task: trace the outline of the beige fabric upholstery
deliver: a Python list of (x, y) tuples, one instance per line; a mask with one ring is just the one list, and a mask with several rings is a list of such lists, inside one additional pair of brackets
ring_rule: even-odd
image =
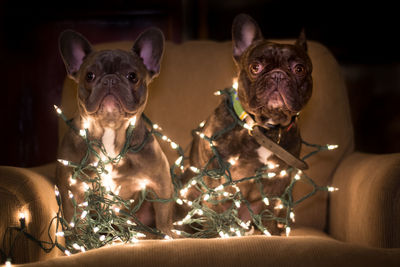
[(330, 234), (335, 238), (345, 241), (379, 247), (400, 247), (400, 154), (392, 155), (374, 155), (359, 153), (355, 153), (345, 159), (335, 174), (333, 184), (341, 189), (332, 195), (330, 203)]
[[(339, 144), (339, 149), (332, 152), (322, 152), (308, 161), (311, 168), (306, 173), (320, 185), (333, 185), (341, 189), (331, 194), (328, 213), (328, 193), (321, 192), (299, 205), (296, 211), (296, 225), (291, 237), (275, 237), (255, 236), (225, 239), (211, 239), (203, 240), (185, 239), (169, 241), (144, 241), (135, 245), (124, 245), (99, 249), (69, 257), (54, 257), (60, 254), (57, 249), (47, 255), (42, 252), (31, 241), (21, 240), (17, 245), (17, 262), (29, 262), (44, 260), (27, 266), (224, 266), (400, 266), (400, 249), (383, 249), (370, 247), (400, 247), (400, 206), (400, 154), (384, 155), (369, 155), (353, 152), (353, 133), (346, 90), (339, 66), (329, 51), (319, 43), (309, 41), (309, 50), (314, 66), (314, 93), (300, 120), (302, 135), (306, 141), (321, 144)], [(231, 56), (231, 42), (220, 43), (207, 41), (195, 41), (178, 45), (167, 42), (160, 75), (152, 84), (146, 114), (155, 122), (162, 126), (165, 134), (185, 148), (189, 146), (191, 138), (190, 131), (210, 114), (220, 100), (212, 92), (231, 85), (235, 70)], [(17, 225), (17, 211), (23, 207), (29, 211), (28, 230), (41, 240), (48, 240), (47, 231), (48, 224), (58, 208), (54, 196), (54, 164), (31, 169), (0, 167), (0, 232), (10, 225)], [(72, 117), (76, 109), (76, 85), (66, 78), (61, 107), (68, 117)], [(109, 48), (130, 49), (132, 42), (97, 45), (98, 49)], [(295, 193), (298, 198), (309, 190), (307, 186), (298, 186)], [(177, 157), (168, 147), (163, 146), (171, 163)], [(61, 121), (59, 127), (60, 138), (64, 133), (67, 126)], [(322, 229), (328, 229), (329, 237)], [(54, 238), (54, 229), (50, 232)], [(0, 234), (0, 245), (3, 238)]]
[[(54, 184), (50, 183), (46, 177), (27, 169), (4, 166), (0, 168), (0, 243), (2, 245), (5, 229), (10, 226), (15, 226), (19, 227), (19, 213), (24, 212), (26, 219), (27, 232), (32, 234), (37, 240), (49, 241), (48, 230), (51, 219), (55, 216), (58, 208), (54, 195)], [(13, 254), (18, 262), (25, 262), (45, 260), (62, 254), (59, 250), (55, 249), (48, 255), (35, 244), (22, 236), (17, 239), (16, 248)], [(51, 235), (54, 239), (55, 229), (55, 224), (50, 230)]]
[(246, 266), (285, 266), (304, 267), (315, 266), (333, 267), (342, 266), (396, 266), (400, 261), (400, 254), (395, 250), (376, 249), (342, 243), (331, 239), (308, 237), (293, 237), (288, 239), (280, 237), (253, 236), (227, 239), (214, 239), (204, 240), (194, 239), (163, 241), (145, 241), (136, 245), (127, 245), (104, 248), (69, 257), (61, 257), (41, 263), (25, 265), (26, 267), (63, 266), (94, 266), (94, 261), (96, 267), (105, 266), (139, 266), (143, 267), (152, 266), (172, 267), (181, 266), (213, 266), (217, 267)]

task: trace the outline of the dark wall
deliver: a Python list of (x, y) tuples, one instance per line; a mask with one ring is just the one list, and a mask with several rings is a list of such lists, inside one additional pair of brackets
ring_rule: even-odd
[(395, 9), (388, 4), (382, 5), (364, 3), (359, 5), (354, 3), (337, 1), (277, 1), (235, 0), (225, 1), (199, 0), (195, 1), (185, 0), (164, 1), (160, 0), (134, 1), (123, 0), (111, 1), (58, 1), (50, 4), (30, 1), (22, 2), (6, 0), (0, 2), (0, 70), (2, 74), (2, 90), (5, 94), (0, 105), (0, 138), (1, 142), (0, 165), (33, 166), (53, 161), (56, 157), (57, 141), (57, 119), (52, 106), (60, 102), (62, 82), (65, 76), (65, 70), (58, 52), (57, 39), (60, 31), (69, 28), (82, 32), (92, 43), (135, 39), (139, 32), (150, 26), (160, 27), (169, 41), (180, 42), (193, 39), (229, 40), (232, 20), (236, 14), (244, 12), (253, 16), (259, 24), (266, 38), (296, 38), (301, 28), (305, 28), (308, 39), (321, 42), (333, 52), (341, 65), (348, 85), (356, 137), (356, 148), (363, 151), (379, 153), (400, 152), (400, 113), (397, 107), (400, 100), (400, 57), (397, 42), (398, 33)]

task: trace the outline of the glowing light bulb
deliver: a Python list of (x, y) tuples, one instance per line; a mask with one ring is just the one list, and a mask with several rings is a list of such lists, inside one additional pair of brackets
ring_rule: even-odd
[(177, 165), (177, 166), (181, 164), (183, 159), (183, 156), (181, 156), (175, 161), (175, 165)]
[(240, 224), (241, 227), (247, 230), (249, 229), (248, 225), (246, 223), (242, 222)]
[(276, 173), (270, 172), (267, 174), (268, 178), (272, 178), (276, 176)]
[(65, 250), (64, 252), (66, 255), (67, 256), (71, 256), (71, 252), (69, 250)]
[(232, 157), (228, 159), (228, 163), (229, 162), (231, 166), (233, 166), (237, 163), (238, 157)]
[(190, 169), (192, 171), (195, 173), (200, 173), (200, 170), (197, 168), (193, 166), (191, 166)]
[(176, 221), (178, 222), (174, 222), (173, 225), (183, 225), (183, 221)]
[(338, 191), (340, 189), (338, 188), (337, 188), (329, 186), (328, 189), (329, 193), (330, 192)]
[(221, 95), (221, 91), (218, 91), (214, 92), (214, 95), (218, 96)]
[(147, 181), (143, 180), (139, 183), (139, 185), (141, 189), (141, 190), (145, 190), (147, 185)]
[(282, 170), (280, 173), (280, 176), (283, 177), (287, 175), (287, 171), (286, 170)]
[(271, 236), (271, 233), (267, 230), (266, 229), (263, 231), (264, 235), (269, 236)]
[(203, 198), (205, 202), (206, 201), (210, 198), (210, 195), (209, 194), (205, 194)]
[(87, 212), (85, 209), (82, 213), (80, 218), (83, 219), (86, 217), (88, 212)]
[(205, 121), (202, 121), (199, 125), (200, 128), (203, 128), (205, 124)]
[(130, 243), (138, 243), (139, 241), (137, 238), (133, 237), (132, 237), (130, 241), (132, 242)]
[(157, 129), (156, 130), (160, 128), (158, 124), (153, 124), (153, 129)]
[(183, 205), (183, 203), (182, 199), (179, 199), (179, 197), (176, 201), (177, 204), (182, 205)]
[(290, 217), (293, 222), (295, 221), (295, 216), (294, 212), (290, 212)]
[(171, 144), (170, 144), (172, 148), (173, 149), (177, 149), (178, 147), (178, 146), (175, 142), (171, 142)]
[(264, 196), (263, 201), (267, 207), (268, 205), (269, 207), (270, 202), (269, 204), (269, 200), (266, 196), (265, 198)]
[(68, 166), (69, 165), (69, 161), (60, 159), (58, 159), (58, 163), (59, 162), (65, 166)]
[(129, 122), (131, 126), (135, 126), (137, 121), (137, 119), (136, 115), (130, 119)]
[(238, 208), (240, 208), (241, 204), (239, 200), (235, 200), (237, 201), (234, 201), (235, 206)]
[(54, 188), (56, 197), (58, 197), (60, 193), (59, 192), (58, 188), (55, 184)]
[(274, 169), (275, 168), (275, 164), (272, 162), (267, 162), (267, 165), (268, 169)]
[(61, 109), (57, 106), (55, 104), (54, 107), (57, 113), (60, 114), (62, 113)]
[(25, 219), (25, 213), (24, 212), (20, 212), (19, 215), (19, 219)]
[(79, 245), (76, 243), (75, 243), (72, 245), (74, 249), (79, 250), (81, 249)]
[(237, 78), (235, 78), (233, 79), (233, 83), (232, 87), (236, 90), (238, 89), (238, 83)]
[(333, 150), (339, 147), (337, 146), (339, 145), (327, 145), (328, 150)]
[(146, 235), (142, 233), (137, 233), (136, 236), (139, 237), (146, 237)]
[(65, 236), (64, 235), (64, 232), (60, 231), (61, 232), (58, 232), (54, 235), (61, 237)]
[(70, 177), (69, 179), (70, 185), (75, 185), (77, 181), (75, 178)]
[(188, 188), (184, 188), (180, 190), (180, 194), (181, 196), (185, 196), (188, 191)]
[(101, 235), (99, 238), (100, 241), (104, 241), (106, 237), (104, 236), (106, 235)]
[(86, 130), (82, 129), (79, 131), (80, 136), (85, 137), (86, 135)]
[(7, 260), (5, 263), (5, 267), (11, 267), (12, 265), (10, 260)]
[(172, 231), (178, 235), (181, 235), (183, 233), (179, 230), (177, 230), (173, 229)]
[(84, 120), (83, 123), (83, 128), (85, 129), (89, 129), (90, 125), (89, 121), (88, 120)]
[(218, 191), (219, 191), (223, 189), (224, 187), (222, 184), (220, 185), (213, 190)]
[(199, 209), (198, 210), (197, 208), (196, 213), (201, 216), (204, 214), (203, 210)]
[(286, 227), (286, 236), (288, 237), (290, 235), (291, 229), (290, 227)]
[(72, 199), (74, 197), (71, 191), (69, 190), (68, 189), (68, 194), (70, 199)]
[(164, 238), (166, 240), (172, 240), (173, 238), (168, 235), (165, 235)]
[(114, 207), (114, 211), (118, 213), (120, 212), (120, 208), (116, 207), (115, 209)]

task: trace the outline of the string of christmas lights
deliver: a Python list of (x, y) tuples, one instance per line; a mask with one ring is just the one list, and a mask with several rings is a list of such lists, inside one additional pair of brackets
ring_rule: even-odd
[[(36, 239), (26, 231), (25, 219), (20, 217), (20, 227), (9, 227), (6, 232), (17, 231), (39, 245), (47, 253), (57, 246), (66, 256), (115, 243), (136, 243), (149, 236), (167, 239), (172, 238), (158, 230), (142, 223), (135, 214), (140, 208), (144, 201), (175, 202), (179, 205), (185, 205), (189, 210), (182, 220), (174, 222), (176, 229), (171, 230), (180, 236), (198, 238), (242, 236), (253, 232), (253, 226), (269, 237), (271, 232), (264, 226), (264, 221), (275, 221), (284, 227), (287, 237), (290, 233), (292, 223), (295, 219), (293, 208), (319, 191), (327, 191), (332, 192), (339, 189), (328, 186), (319, 186), (302, 171), (293, 167), (279, 171), (276, 165), (268, 164), (257, 170), (253, 176), (233, 180), (230, 173), (230, 167), (236, 163), (236, 159), (222, 160), (214, 141), (238, 125), (251, 131), (253, 127), (238, 119), (232, 108), (232, 103), (228, 102), (227, 107), (234, 120), (233, 124), (212, 136), (207, 136), (201, 132), (204, 122), (200, 123), (196, 133), (208, 143), (214, 155), (203, 168), (188, 167), (195, 174), (187, 183), (182, 185), (181, 176), (184, 170), (185, 155), (182, 148), (161, 132), (161, 126), (154, 124), (143, 114), (143, 118), (150, 128), (149, 134), (142, 143), (134, 147), (130, 146), (137, 117), (133, 117), (126, 131), (126, 141), (120, 153), (114, 157), (110, 157), (101, 141), (91, 139), (87, 124), (83, 124), (83, 129), (76, 129), (59, 108), (54, 106), (58, 116), (84, 139), (87, 146), (87, 153), (80, 162), (72, 162), (62, 159), (57, 160), (62, 164), (74, 169), (69, 181), (73, 185), (78, 179), (84, 183), (84, 201), (78, 204), (73, 194), (69, 192), (69, 198), (74, 208), (74, 214), (72, 220), (68, 222), (63, 218), (61, 198), (57, 187), (55, 185), (55, 195), (59, 209), (55, 217), (51, 220), (48, 230), (50, 241), (41, 241)], [(152, 134), (166, 142), (178, 153), (178, 157), (170, 169), (171, 178), (174, 185), (174, 196), (170, 199), (161, 199), (143, 183), (139, 200), (122, 199), (118, 194), (120, 188), (113, 188), (108, 182), (112, 177), (112, 166), (118, 163), (128, 153), (135, 153), (141, 150)], [(259, 186), (260, 196), (266, 208), (256, 214), (252, 209), (249, 201), (245, 199), (237, 185), (246, 181), (252, 181)], [(262, 180), (272, 178), (279, 175), (292, 177), (290, 184), (282, 195), (278, 196), (265, 195)], [(311, 192), (297, 200), (293, 200), (292, 192), (294, 187), (299, 181), (312, 185)], [(336, 149), (337, 145), (315, 145), (302, 141), (306, 145), (316, 149), (302, 158), (304, 160), (321, 151)], [(11, 266), (12, 252), (15, 240), (9, 244), (9, 253), (0, 250), (2, 261)], [(245, 222), (240, 219), (238, 210), (243, 206), (247, 207), (252, 219)], [(205, 176), (222, 181), (216, 188), (209, 188), (204, 181)], [(230, 207), (222, 212), (215, 211), (212, 207), (221, 203), (231, 203)], [(194, 187), (199, 193), (198, 197), (191, 200), (186, 197), (187, 192)], [(228, 95), (233, 90), (237, 90), (237, 85), (230, 88), (218, 91), (214, 95)], [(53, 241), (50, 233), (50, 228), (56, 223), (56, 235)], [(283, 217), (273, 215), (276, 209), (285, 211)], [(181, 230), (180, 226), (187, 226), (195, 231), (190, 233)], [(58, 241), (58, 237), (64, 237), (66, 241), (65, 247)], [(212, 162), (218, 162), (218, 168), (209, 169)], [(94, 156), (97, 162), (88, 162)]]
[[(155, 202), (164, 202), (174, 201), (174, 197), (170, 199), (161, 199), (143, 183), (141, 187), (141, 193), (137, 203), (132, 199), (123, 199), (118, 195), (120, 188), (113, 189), (108, 181), (112, 181), (111, 175), (113, 166), (119, 163), (126, 153), (138, 153), (148, 141), (150, 136), (154, 135), (169, 143), (171, 148), (178, 152), (179, 157), (171, 171), (172, 180), (176, 181), (176, 172), (174, 168), (178, 167), (182, 171), (184, 154), (181, 147), (159, 131), (161, 129), (158, 125), (152, 123), (143, 113), (142, 118), (150, 125), (150, 131), (141, 144), (134, 147), (130, 146), (136, 123), (136, 117), (132, 118), (126, 132), (126, 141), (120, 153), (114, 157), (110, 157), (101, 141), (89, 139), (90, 134), (87, 127), (78, 132), (85, 141), (88, 148), (86, 156), (78, 163), (71, 162), (62, 159), (58, 161), (67, 166), (73, 168), (72, 182), (78, 179), (84, 183), (84, 202), (76, 203), (73, 193), (69, 192), (69, 196), (74, 208), (74, 214), (71, 222), (63, 224), (63, 231), (56, 234), (66, 237), (67, 254), (81, 252), (117, 242), (130, 243), (137, 243), (139, 239), (144, 238), (149, 234), (153, 237), (168, 239), (172, 238), (158, 230), (142, 223), (136, 215), (144, 201)], [(67, 124), (68, 121), (59, 108), (55, 107), (58, 114)], [(88, 159), (95, 155), (96, 162), (89, 163)], [(177, 183), (174, 187), (176, 193)], [(95, 173), (94, 176), (87, 173)]]
[[(200, 123), (199, 127), (194, 133), (207, 142), (213, 154), (204, 167), (200, 169), (191, 165), (190, 170), (196, 174), (180, 189), (181, 205), (186, 205), (190, 212), (181, 220), (173, 223), (177, 226), (188, 226), (191, 232), (184, 231), (179, 228), (174, 230), (176, 234), (186, 237), (197, 237), (206, 238), (219, 236), (224, 237), (248, 235), (253, 232), (250, 228), (253, 224), (260, 232), (271, 237), (270, 231), (265, 226), (265, 221), (276, 221), (278, 225), (284, 227), (287, 236), (289, 236), (292, 223), (295, 219), (294, 208), (299, 204), (319, 191), (334, 191), (338, 188), (327, 186), (319, 186), (301, 170), (293, 167), (283, 170), (279, 169), (277, 165), (270, 163), (258, 169), (253, 176), (233, 180), (230, 170), (231, 166), (236, 164), (236, 159), (223, 160), (216, 145), (218, 139), (238, 125), (250, 131), (252, 127), (238, 118), (233, 109), (231, 95), (238, 85), (234, 83), (234, 87), (214, 92), (215, 96), (225, 95), (227, 100), (225, 102), (227, 109), (234, 120), (232, 124), (211, 136), (206, 136), (201, 130), (204, 126), (204, 122)], [(259, 187), (260, 197), (266, 206), (260, 213), (255, 213), (251, 207), (250, 203), (243, 195), (237, 185), (248, 181), (254, 182)], [(263, 179), (270, 179), (277, 176), (284, 177), (293, 177), (282, 195), (268, 195), (264, 193)], [(313, 186), (311, 192), (297, 200), (293, 200), (293, 188), (299, 181)], [(323, 150), (332, 150), (338, 147), (337, 145), (327, 145), (323, 146), (302, 142), (306, 145), (316, 149), (305, 156), (303, 160)], [(246, 207), (252, 219), (245, 222), (239, 218), (239, 210), (242, 206)], [(212, 188), (208, 187), (205, 181), (206, 176), (219, 181), (219, 186)], [(196, 190), (198, 197), (190, 200), (186, 198), (186, 193), (193, 188)], [(214, 207), (227, 203), (231, 205), (222, 212), (217, 212)], [(284, 217), (276, 216), (274, 210), (283, 210)], [(210, 168), (216, 164), (216, 168)]]

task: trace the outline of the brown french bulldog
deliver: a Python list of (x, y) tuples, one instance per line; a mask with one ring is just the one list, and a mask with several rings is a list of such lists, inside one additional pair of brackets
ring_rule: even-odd
[[(104, 157), (114, 158), (119, 154), (126, 140), (127, 129), (133, 119), (136, 123), (130, 145), (134, 147), (143, 143), (145, 138), (149, 138), (142, 149), (136, 153), (130, 152), (117, 164), (113, 164), (107, 168), (111, 175), (105, 183), (112, 190), (125, 200), (132, 199), (137, 200), (141, 191), (144, 186), (156, 193), (159, 198), (168, 199), (172, 197), (173, 191), (167, 159), (153, 135), (148, 136), (149, 132), (141, 116), (146, 104), (148, 96), (148, 84), (160, 73), (160, 62), (164, 47), (164, 37), (161, 31), (155, 28), (150, 28), (142, 33), (134, 43), (131, 51), (113, 50), (94, 51), (90, 43), (80, 34), (71, 30), (64, 31), (59, 37), (59, 48), (69, 76), (78, 83), (78, 112), (71, 122), (76, 129), (88, 129), (88, 140), (102, 140), (107, 156), (97, 151)], [(155, 226), (164, 233), (171, 236), (173, 203), (145, 202), (137, 214), (140, 221), (149, 226)], [(83, 199), (83, 183), (78, 178), (72, 184), (71, 180), (72, 168), (59, 164), (57, 171), (56, 183), (59, 188), (62, 199), (64, 215), (68, 221), (73, 217), (73, 207), (68, 197), (68, 189), (73, 193), (77, 203), (81, 203)], [(80, 162), (88, 149), (83, 137), (70, 128), (63, 138), (58, 158), (72, 162)], [(88, 160), (93, 163), (99, 160), (94, 156)]]
[[(307, 52), (307, 47), (304, 32), (301, 33), (299, 39), (293, 44), (280, 44), (265, 40), (256, 22), (249, 15), (241, 14), (234, 19), (232, 28), (233, 46), (233, 57), (238, 69), (238, 83), (237, 96), (241, 105), (253, 123), (253, 127), (258, 127), (264, 135), (268, 137), (295, 156), (299, 157), (301, 146), (301, 139), (297, 119), (297, 115), (311, 97), (312, 91), (312, 64)], [(288, 165), (258, 142), (247, 129), (238, 125), (233, 129), (214, 141), (214, 145), (224, 161), (231, 164), (230, 170), (233, 181), (246, 177), (253, 176), (258, 169), (264, 165), (269, 165), (276, 176), (263, 179), (264, 193), (268, 196), (281, 196), (291, 180), (290, 176), (280, 170), (285, 170)], [(213, 113), (206, 121), (205, 125), (199, 131), (209, 137), (234, 123), (234, 119), (227, 109), (228, 97), (224, 97)], [(276, 215), (281, 214), (278, 209), (273, 209), (278, 203), (273, 199), (267, 207), (263, 202), (257, 184), (252, 181), (237, 183), (243, 195), (251, 204), (251, 208), (256, 214), (267, 208), (271, 210)], [(190, 153), (190, 164), (198, 169), (203, 168), (213, 155), (209, 142), (195, 134)], [(271, 234), (279, 235), (281, 230), (275, 221), (269, 221), (264, 224)], [(239, 211), (239, 216), (244, 222), (251, 219), (247, 208), (243, 204)], [(205, 177), (207, 187), (215, 188), (225, 181)], [(205, 203), (210, 207), (220, 212), (227, 208), (223, 204), (213, 205)], [(215, 160), (210, 169), (217, 167)]]

